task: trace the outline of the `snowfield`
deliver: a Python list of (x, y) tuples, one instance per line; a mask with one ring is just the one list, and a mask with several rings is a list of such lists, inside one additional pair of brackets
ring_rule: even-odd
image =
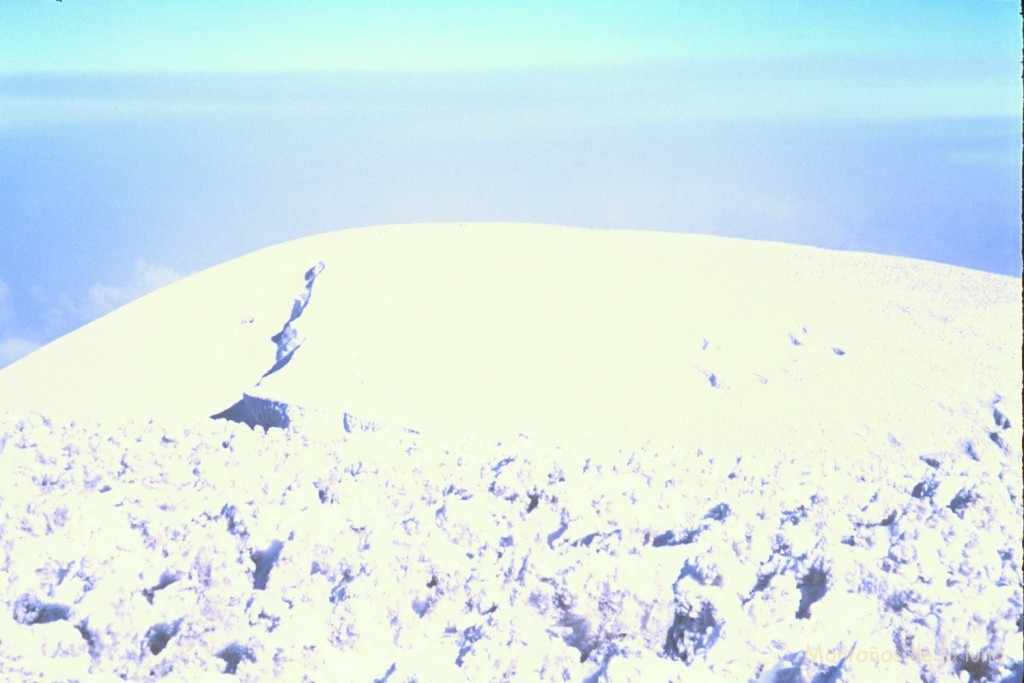
[(769, 683), (875, 681), (1020, 681), (1024, 672), (1022, 621), (1021, 280), (906, 259), (707, 237), (498, 224), (396, 226), (322, 235), (264, 250), (190, 277), (121, 309), (0, 371), (0, 681), (216, 680), (473, 681), (764, 681)]

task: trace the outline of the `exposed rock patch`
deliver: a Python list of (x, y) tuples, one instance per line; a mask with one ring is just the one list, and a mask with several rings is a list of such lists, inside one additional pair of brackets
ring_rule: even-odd
[[(309, 304), (316, 279), (323, 271), (325, 267), (322, 260), (305, 272), (304, 277), (305, 283), (303, 288), (294, 300), (290, 314), (280, 331), (270, 339), (275, 345), (275, 361), (256, 383), (258, 387), (262, 380), (284, 368), (292, 359), (295, 353), (305, 341), (298, 330), (297, 323)], [(236, 403), (224, 410), (211, 416), (214, 419), (224, 419), (244, 424), (252, 428), (259, 426), (265, 429), (276, 428), (287, 428), (291, 421), (290, 406), (286, 403), (244, 393), (242, 398)]]
[(291, 424), (290, 408), (288, 404), (243, 393), (242, 399), (223, 411), (211, 416), (212, 419), (222, 419), (243, 424), (251, 428), (258, 426), (265, 430), (273, 428), (286, 428)]

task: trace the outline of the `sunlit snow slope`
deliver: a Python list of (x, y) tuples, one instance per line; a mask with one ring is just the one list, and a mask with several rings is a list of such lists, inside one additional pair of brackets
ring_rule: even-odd
[(699, 435), (742, 442), (820, 441), (844, 447), (851, 438), (874, 444), (898, 441), (911, 450), (939, 449), (953, 433), (988, 438), (993, 408), (1020, 414), (1020, 280), (908, 259), (701, 236), (588, 230), (509, 224), (392, 226), (321, 235), (273, 247), (205, 271), (144, 298), (46, 347), (0, 374), (0, 402), (82, 417), (192, 418), (220, 413), (247, 394), (403, 429), (541, 435), (561, 442), (595, 438), (631, 441)]

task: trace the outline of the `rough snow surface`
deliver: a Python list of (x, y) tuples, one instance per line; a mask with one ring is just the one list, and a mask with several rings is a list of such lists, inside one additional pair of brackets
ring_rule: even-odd
[(0, 372), (0, 680), (177, 680), (530, 681), (1019, 681), (1022, 674), (1020, 280), (902, 259), (690, 236), (505, 226), (410, 226), (324, 235), (259, 252), (160, 290)]
[(649, 444), (630, 450), (566, 452), (518, 437), (501, 443), (442, 445), (413, 434), (360, 433), (328, 440), (296, 430), (255, 430), (223, 420), (172, 430), (153, 424), (57, 423), (34, 415), (0, 424), (0, 457), (4, 482), (1, 554), (0, 675), (6, 680), (197, 680), (222, 671), (246, 680), (467, 681), (515, 680), (630, 681), (634, 680), (915, 681), (1012, 680), (1021, 673), (1020, 474), (995, 443), (979, 444), (975, 457), (957, 449), (892, 463), (893, 454), (749, 453)]

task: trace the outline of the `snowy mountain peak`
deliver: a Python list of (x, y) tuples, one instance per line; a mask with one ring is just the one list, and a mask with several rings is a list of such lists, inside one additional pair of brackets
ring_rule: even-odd
[[(788, 443), (816, 433), (838, 443), (870, 423), (885, 444), (888, 433), (911, 432), (909, 447), (940, 451), (944, 438), (920, 426), (944, 415), (964, 421), (995, 394), (1010, 397), (999, 409), (1011, 415), (1020, 413), (1020, 280), (908, 259), (694, 235), (604, 231), (515, 224), (443, 224), (371, 228), (320, 235), (256, 252), (173, 284), (63, 338), (0, 373), (0, 404), (80, 415), (188, 420), (224, 413), (241, 395), (341, 418), (346, 412), (378, 423), (442, 433), (527, 434), (561, 443), (583, 440), (624, 444), (707, 435), (745, 449), (754, 431)], [(776, 406), (795, 403), (801, 408), (780, 412)]]
[(852, 681), (1020, 681), (1024, 640), (1021, 565), (1021, 280), (904, 259), (689, 235), (587, 231), (546, 225), (403, 225), (323, 235), (263, 250), (178, 282), (54, 343), (0, 373), (0, 547), (0, 679), (111, 678), (206, 680), (220, 672), (246, 680), (584, 680), (602, 683), (643, 680)]

